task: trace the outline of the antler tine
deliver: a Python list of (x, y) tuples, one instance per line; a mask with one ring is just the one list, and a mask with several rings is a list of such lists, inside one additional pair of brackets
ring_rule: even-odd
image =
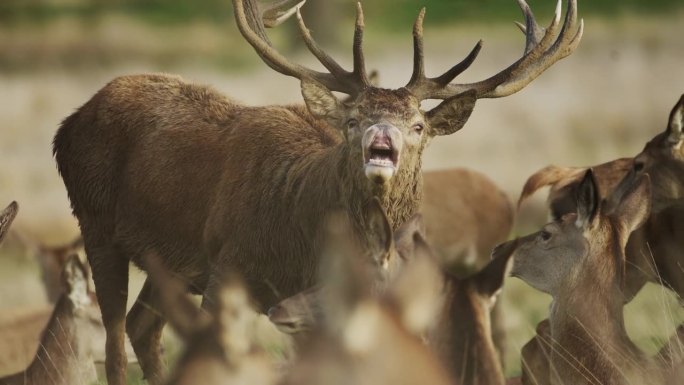
[(443, 87), (468, 68), (473, 63), (480, 51), (482, 44), (482, 40), (479, 41), (464, 60), (455, 65), (443, 74), (434, 78), (429, 78), (425, 77), (424, 56), (423, 23), (425, 15), (425, 8), (422, 8), (415, 22), (413, 31), (414, 43), (414, 66), (411, 78), (405, 87), (411, 91), (417, 98), (422, 98), (423, 94), (429, 93), (431, 89)]
[(479, 82), (467, 84), (448, 84), (441, 86), (432, 83), (419, 97), (424, 98), (445, 99), (469, 90), (475, 90), (478, 98), (495, 98), (507, 96), (516, 92), (523, 88), (553, 64), (572, 53), (578, 45), (583, 32), (583, 21), (580, 22), (575, 33), (570, 32), (575, 28), (577, 23), (576, 0), (569, 0), (566, 17), (562, 26), (560, 25), (561, 7), (562, 0), (558, 0), (555, 15), (549, 26), (544, 30), (538, 26), (531, 11), (524, 0), (518, 0), (527, 23), (523, 26), (519, 25), (526, 35), (526, 46), (524, 55), (509, 67), (485, 80)]
[(425, 14), (425, 7), (423, 7), (415, 21), (413, 30), (414, 46), (414, 61), (413, 72), (408, 84), (407, 84), (406, 88), (410, 89), (419, 86), (419, 83), (425, 80), (424, 63), (424, 54), (423, 31), (423, 22)]
[(334, 75), (339, 77), (348, 74), (332, 57), (322, 50), (312, 37), (310, 31), (306, 26), (303, 20), (300, 10), (297, 8), (296, 14), (300, 32), (305, 43), (311, 52), (323, 65), (327, 69)]
[[(309, 78), (320, 83), (330, 90), (342, 92), (354, 96), (367, 84), (361, 83), (349, 72), (344, 70), (331, 58), (320, 49), (310, 36), (305, 26), (302, 31), (308, 47), (331, 73), (322, 73), (291, 62), (283, 56), (272, 46), (265, 33), (261, 15), (257, 4), (252, 0), (233, 0), (236, 23), (242, 35), (269, 67), (282, 74), (300, 79)], [(297, 8), (304, 2), (300, 2), (294, 7)], [(285, 0), (279, 5), (288, 4)], [(304, 25), (300, 22), (300, 28)]]
[(267, 28), (273, 28), (279, 25), (293, 15), (297, 10), (302, 7), (307, 0), (280, 0), (268, 6), (259, 5), (259, 9), (264, 8), (261, 12), (263, 24)]
[(363, 35), (365, 26), (364, 21), (364, 16), (362, 6), (360, 2), (357, 2), (357, 10), (353, 46), (353, 58), (354, 62), (353, 67), (353, 72), (358, 80), (364, 87), (370, 85), (370, 81), (367, 75), (365, 65), (365, 58), (363, 50)]

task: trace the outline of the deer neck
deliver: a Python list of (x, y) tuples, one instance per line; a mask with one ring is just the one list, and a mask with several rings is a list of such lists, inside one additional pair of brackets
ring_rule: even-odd
[(77, 337), (78, 332), (75, 320), (73, 304), (69, 301), (66, 295), (62, 295), (58, 300), (50, 320), (41, 337), (40, 345), (35, 358), (28, 370), (27, 376), (41, 383), (60, 384), (69, 385), (75, 383), (89, 383), (97, 379), (92, 357), (84, 357), (84, 348)]
[(563, 289), (559, 295), (554, 297), (551, 307), (550, 318), (552, 340), (556, 347), (552, 349), (552, 362), (560, 377), (568, 379), (569, 383), (582, 384), (593, 378), (598, 378), (600, 383), (611, 383), (612, 379), (620, 378), (633, 370), (643, 370), (640, 362), (643, 357), (638, 349), (629, 338), (624, 325), (622, 292), (618, 283), (607, 280), (600, 280), (587, 274), (575, 285)]
[(343, 193), (342, 200), (344, 205), (348, 207), (352, 218), (359, 225), (361, 229), (365, 229), (366, 222), (364, 213), (369, 203), (375, 198), (379, 200), (387, 215), (388, 219), (394, 231), (416, 214), (422, 200), (423, 191), (422, 166), (421, 160), (417, 159), (414, 166), (404, 166), (399, 168), (391, 180), (385, 184), (378, 184), (370, 180), (365, 176), (361, 159), (346, 144), (341, 144), (337, 150), (341, 152), (337, 169), (338, 186), (347, 186)]

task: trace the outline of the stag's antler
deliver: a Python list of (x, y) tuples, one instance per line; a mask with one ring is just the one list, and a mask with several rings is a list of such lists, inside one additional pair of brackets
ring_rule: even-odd
[(572, 53), (579, 43), (583, 30), (583, 23), (581, 19), (577, 29), (577, 0), (569, 0), (564, 24), (556, 37), (560, 26), (561, 0), (558, 0), (554, 18), (546, 30), (539, 27), (530, 9), (525, 0), (517, 0), (525, 17), (526, 25), (518, 24), (526, 35), (526, 46), (523, 56), (509, 67), (488, 79), (474, 83), (463, 84), (449, 83), (457, 76), (470, 66), (478, 54), (481, 47), (480, 40), (466, 58), (439, 77), (427, 78), (424, 73), (423, 36), (423, 28), (424, 10), (421, 11), (414, 25), (414, 68), (412, 78), (406, 86), (418, 99), (445, 99), (469, 90), (475, 90), (478, 98), (496, 98), (510, 95), (522, 89), (553, 64)]
[(332, 91), (337, 91), (352, 95), (356, 95), (370, 84), (365, 68), (364, 56), (362, 48), (362, 42), (364, 26), (363, 13), (360, 2), (357, 6), (357, 13), (353, 47), (354, 66), (353, 71), (346, 71), (331, 57), (321, 49), (311, 36), (310, 32), (303, 22), (299, 9), (303, 2), (298, 3), (287, 12), (283, 12), (284, 5), (292, 4), (292, 1), (281, 1), (279, 7), (284, 14), (291, 14), (296, 11), (300, 30), (307, 46), (330, 73), (323, 73), (292, 63), (275, 50), (268, 39), (263, 29), (264, 25), (261, 20), (266, 19), (265, 14), (261, 7), (252, 0), (233, 0), (236, 20), (239, 30), (269, 67), (283, 74), (301, 79), (308, 78), (318, 81)]

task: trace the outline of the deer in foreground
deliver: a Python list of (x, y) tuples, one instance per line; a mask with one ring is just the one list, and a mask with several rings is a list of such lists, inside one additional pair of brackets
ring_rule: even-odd
[(276, 373), (266, 353), (255, 347), (250, 339), (253, 316), (253, 312), (248, 293), (239, 279), (233, 274), (224, 282), (212, 314), (201, 311), (188, 297), (186, 285), (165, 268), (156, 255), (148, 255), (144, 260), (151, 279), (162, 295), (162, 311), (177, 334), (185, 344), (184, 351), (166, 382), (167, 385), (199, 384), (214, 385), (222, 384), (231, 385), (247, 384), (252, 385), (271, 385), (276, 383)]
[[(423, 334), (424, 339), (440, 359), (444, 367), (448, 369), (452, 377), (466, 384), (504, 384), (503, 372), (492, 340), (490, 312), (502, 287), (504, 278), (507, 274), (510, 254), (512, 246), (507, 244), (507, 248), (497, 249), (494, 258), (485, 268), (469, 277), (460, 278), (441, 268), (437, 281), (440, 285), (441, 306), (434, 317), (435, 321)], [(311, 288), (285, 300), (269, 310), (269, 319), (281, 330), (307, 342), (307, 335), (325, 320), (322, 307), (328, 288), (324, 286)], [(422, 237), (422, 231), (419, 225), (414, 225), (408, 229), (403, 226), (394, 234), (394, 243), (388, 244), (384, 243), (390, 258), (388, 265), (394, 265), (396, 260), (407, 263), (412, 260), (415, 247), (415, 237)], [(390, 278), (399, 274), (406, 268), (402, 265), (394, 269)]]
[[(684, 298), (684, 271), (681, 267), (684, 262), (684, 252), (681, 246), (681, 240), (684, 236), (684, 229), (681, 224), (684, 217), (684, 207), (674, 203), (677, 192), (684, 180), (684, 173), (676, 171), (678, 166), (684, 165), (678, 143), (682, 124), (683, 97), (675, 106), (671, 112), (666, 130), (648, 143), (642, 153), (634, 158), (622, 158), (593, 167), (600, 197), (607, 197), (624, 176), (634, 178), (648, 172), (651, 178), (654, 206), (646, 223), (631, 235), (625, 251), (627, 260), (624, 294), (626, 301), (630, 301), (647, 282), (661, 284), (675, 291), (680, 298)], [(574, 197), (585, 168), (565, 168), (554, 166), (549, 166), (532, 175), (525, 184), (519, 200), (519, 205), (539, 188), (551, 186), (548, 201), (552, 218), (556, 219), (576, 210)]]
[[(545, 225), (539, 232), (521, 238), (513, 256), (512, 274), (537, 289), (553, 296), (549, 317), (552, 344), (550, 348), (550, 365), (563, 383), (574, 384), (663, 384), (663, 370), (659, 363), (645, 356), (630, 340), (624, 327), (622, 289), (625, 282), (625, 248), (629, 235), (647, 219), (650, 209), (650, 183), (647, 176), (632, 180), (624, 179), (607, 198), (601, 202), (593, 172), (588, 170), (577, 189), (577, 212)], [(551, 377), (551, 383), (560, 383)]]
[[(140, 257), (154, 248), (172, 271), (188, 281), (192, 291), (204, 295), (203, 306), (210, 308), (215, 299), (223, 270), (232, 269), (242, 274), (259, 310), (266, 311), (271, 305), (314, 284), (318, 261), (317, 240), (322, 218), (334, 208), (343, 207), (352, 219), (355, 236), (364, 241), (368, 230), (362, 209), (373, 198), (379, 198), (393, 228), (398, 228), (418, 211), (422, 194), (421, 155), (428, 142), (436, 136), (452, 134), (464, 126), (478, 98), (500, 98), (518, 92), (556, 62), (574, 52), (582, 36), (583, 24), (577, 20), (576, 0), (569, 0), (565, 20), (561, 23), (560, 0), (553, 20), (546, 29), (539, 27), (525, 1), (519, 1), (525, 15), (526, 44), (522, 57), (499, 73), (476, 83), (451, 82), (474, 62), (482, 44), (478, 43), (464, 60), (434, 79), (424, 74), (422, 11), (414, 25), (414, 69), (407, 86), (393, 90), (371, 86), (366, 72), (362, 44), (364, 18), (359, 4), (354, 36), (352, 72), (344, 69), (314, 41), (297, 11), (302, 39), (328, 72), (318, 72), (289, 61), (274, 49), (264, 31), (262, 7), (250, 0), (233, 0), (236, 22), (242, 35), (267, 65), (285, 75), (299, 79), (305, 105), (246, 107), (207, 87), (186, 83), (180, 77), (155, 74), (126, 76), (114, 79), (62, 123), (54, 139), (53, 151), (83, 237), (107, 331), (107, 377), (109, 385), (123, 385), (126, 357), (123, 351), (126, 330), (149, 382), (159, 384), (163, 367), (159, 350), (159, 334), (166, 321), (140, 304), (158, 305), (158, 292), (146, 282), (127, 318), (125, 314), (129, 261), (144, 269)], [(444, 100), (429, 112), (419, 109), (422, 99)], [(343, 104), (332, 92), (346, 93), (352, 100)], [(292, 2), (277, 2), (281, 10)]]
[(437, 358), (423, 343), (418, 336), (430, 323), (440, 305), (439, 293), (441, 286), (437, 263), (417, 231), (415, 235), (413, 256), (389, 283), (385, 291), (380, 294), (372, 294), (377, 268), (368, 264), (359, 248), (359, 243), (353, 241), (353, 225), (344, 211), (330, 215), (325, 227), (327, 234), (322, 254), (321, 276), (326, 277), (326, 288), (321, 294), (323, 322), (317, 325), (311, 338), (303, 347), (298, 359), (284, 377), (284, 384), (398, 384), (453, 384), (452, 380)]
[[(424, 172), (424, 196), (421, 211), (430, 243), (442, 265), (459, 277), (469, 276), (484, 268), (490, 261), (490, 252), (497, 245), (507, 240), (513, 225), (514, 211), (508, 196), (492, 181), (482, 173), (462, 168), (456, 168), (445, 170)], [(496, 302), (491, 313), (492, 332), (495, 345), (503, 364), (506, 349), (504, 323), (501, 302)]]
[(51, 318), (42, 335), (39, 348), (34, 359), (25, 371), (0, 379), (1, 385), (58, 385), (91, 384), (97, 379), (93, 358), (94, 353), (104, 340), (104, 330), (101, 324), (100, 312), (97, 306), (92, 306), (93, 296), (88, 290), (88, 271), (76, 256), (72, 256), (65, 264), (62, 281), (64, 286), (64, 292), (56, 304)]

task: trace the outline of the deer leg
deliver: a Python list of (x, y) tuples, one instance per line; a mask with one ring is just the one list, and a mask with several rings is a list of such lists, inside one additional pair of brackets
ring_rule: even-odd
[(166, 323), (166, 321), (160, 311), (160, 300), (157, 291), (153, 286), (149, 278), (147, 278), (139, 294), (136, 302), (130, 310), (126, 319), (126, 330), (147, 382), (154, 385), (163, 383), (163, 376), (165, 369), (165, 365), (162, 358), (161, 345), (162, 330)]
[(125, 350), (125, 322), (128, 282), (128, 259), (119, 254), (113, 246), (109, 245), (101, 246), (86, 238), (85, 248), (92, 270), (98, 302), (101, 310), (102, 318), (106, 333), (106, 342), (105, 349), (106, 355), (105, 366), (108, 385), (126, 385), (126, 378), (127, 360)]

